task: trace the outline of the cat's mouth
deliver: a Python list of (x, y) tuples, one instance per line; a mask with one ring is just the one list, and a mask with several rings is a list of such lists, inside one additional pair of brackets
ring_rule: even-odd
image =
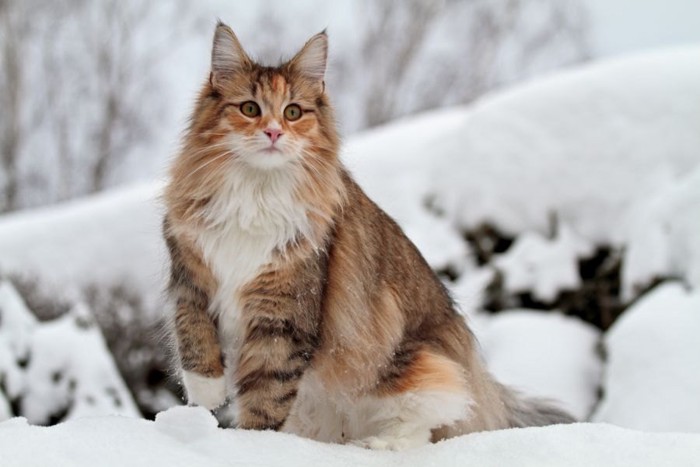
[(246, 162), (250, 165), (257, 168), (269, 170), (279, 168), (285, 166), (290, 160), (287, 153), (279, 147), (275, 145), (271, 145), (260, 149), (255, 153), (246, 158)]

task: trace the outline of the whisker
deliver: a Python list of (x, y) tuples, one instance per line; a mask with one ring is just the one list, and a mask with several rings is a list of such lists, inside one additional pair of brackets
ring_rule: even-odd
[(200, 165), (194, 170), (185, 176), (183, 180), (185, 180), (189, 178), (202, 169), (214, 162), (230, 154), (230, 151), (225, 151)]
[(227, 143), (218, 143), (206, 146), (201, 148), (196, 151), (192, 152), (186, 152), (186, 157), (191, 158), (197, 157), (197, 156), (210, 150), (222, 148), (230, 148), (230, 143), (226, 142)]

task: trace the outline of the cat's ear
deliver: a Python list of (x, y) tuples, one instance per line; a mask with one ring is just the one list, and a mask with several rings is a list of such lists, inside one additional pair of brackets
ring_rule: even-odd
[(237, 73), (250, 66), (251, 62), (231, 28), (219, 20), (215, 32), (213, 42), (211, 61), (211, 81), (214, 86), (233, 74)]
[(325, 29), (309, 39), (304, 46), (294, 57), (290, 62), (290, 65), (301, 74), (313, 80), (323, 82), (326, 69), (328, 46), (328, 39)]

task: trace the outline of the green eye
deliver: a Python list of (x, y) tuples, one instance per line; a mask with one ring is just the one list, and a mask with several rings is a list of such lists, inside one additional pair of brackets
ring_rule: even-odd
[(259, 106), (256, 102), (252, 101), (247, 101), (240, 105), (240, 109), (243, 114), (248, 117), (255, 117), (259, 116), (261, 112)]
[(284, 110), (284, 116), (287, 120), (292, 121), (298, 120), (302, 115), (302, 110), (299, 105), (295, 104), (289, 104)]

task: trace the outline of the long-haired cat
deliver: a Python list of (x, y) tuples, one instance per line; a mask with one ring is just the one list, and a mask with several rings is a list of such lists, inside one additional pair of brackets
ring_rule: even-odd
[(174, 162), (164, 197), (167, 209), (163, 231), (171, 256), (170, 294), (175, 303), (174, 327), (182, 377), (189, 402), (214, 409), (231, 397), (236, 407), (236, 423), (241, 428), (281, 430), (324, 441), (350, 443), (372, 448), (401, 449), (473, 431), (574, 421), (566, 413), (538, 401), (522, 400), (491, 378), (479, 357), (476, 342), (443, 285), (397, 224), (364, 194), (338, 159), (339, 139), (324, 83), (327, 55), (326, 32), (314, 35), (291, 60), (277, 67), (260, 66), (246, 54), (230, 27), (219, 23), (214, 36), (210, 75), (199, 96), (181, 152)]

